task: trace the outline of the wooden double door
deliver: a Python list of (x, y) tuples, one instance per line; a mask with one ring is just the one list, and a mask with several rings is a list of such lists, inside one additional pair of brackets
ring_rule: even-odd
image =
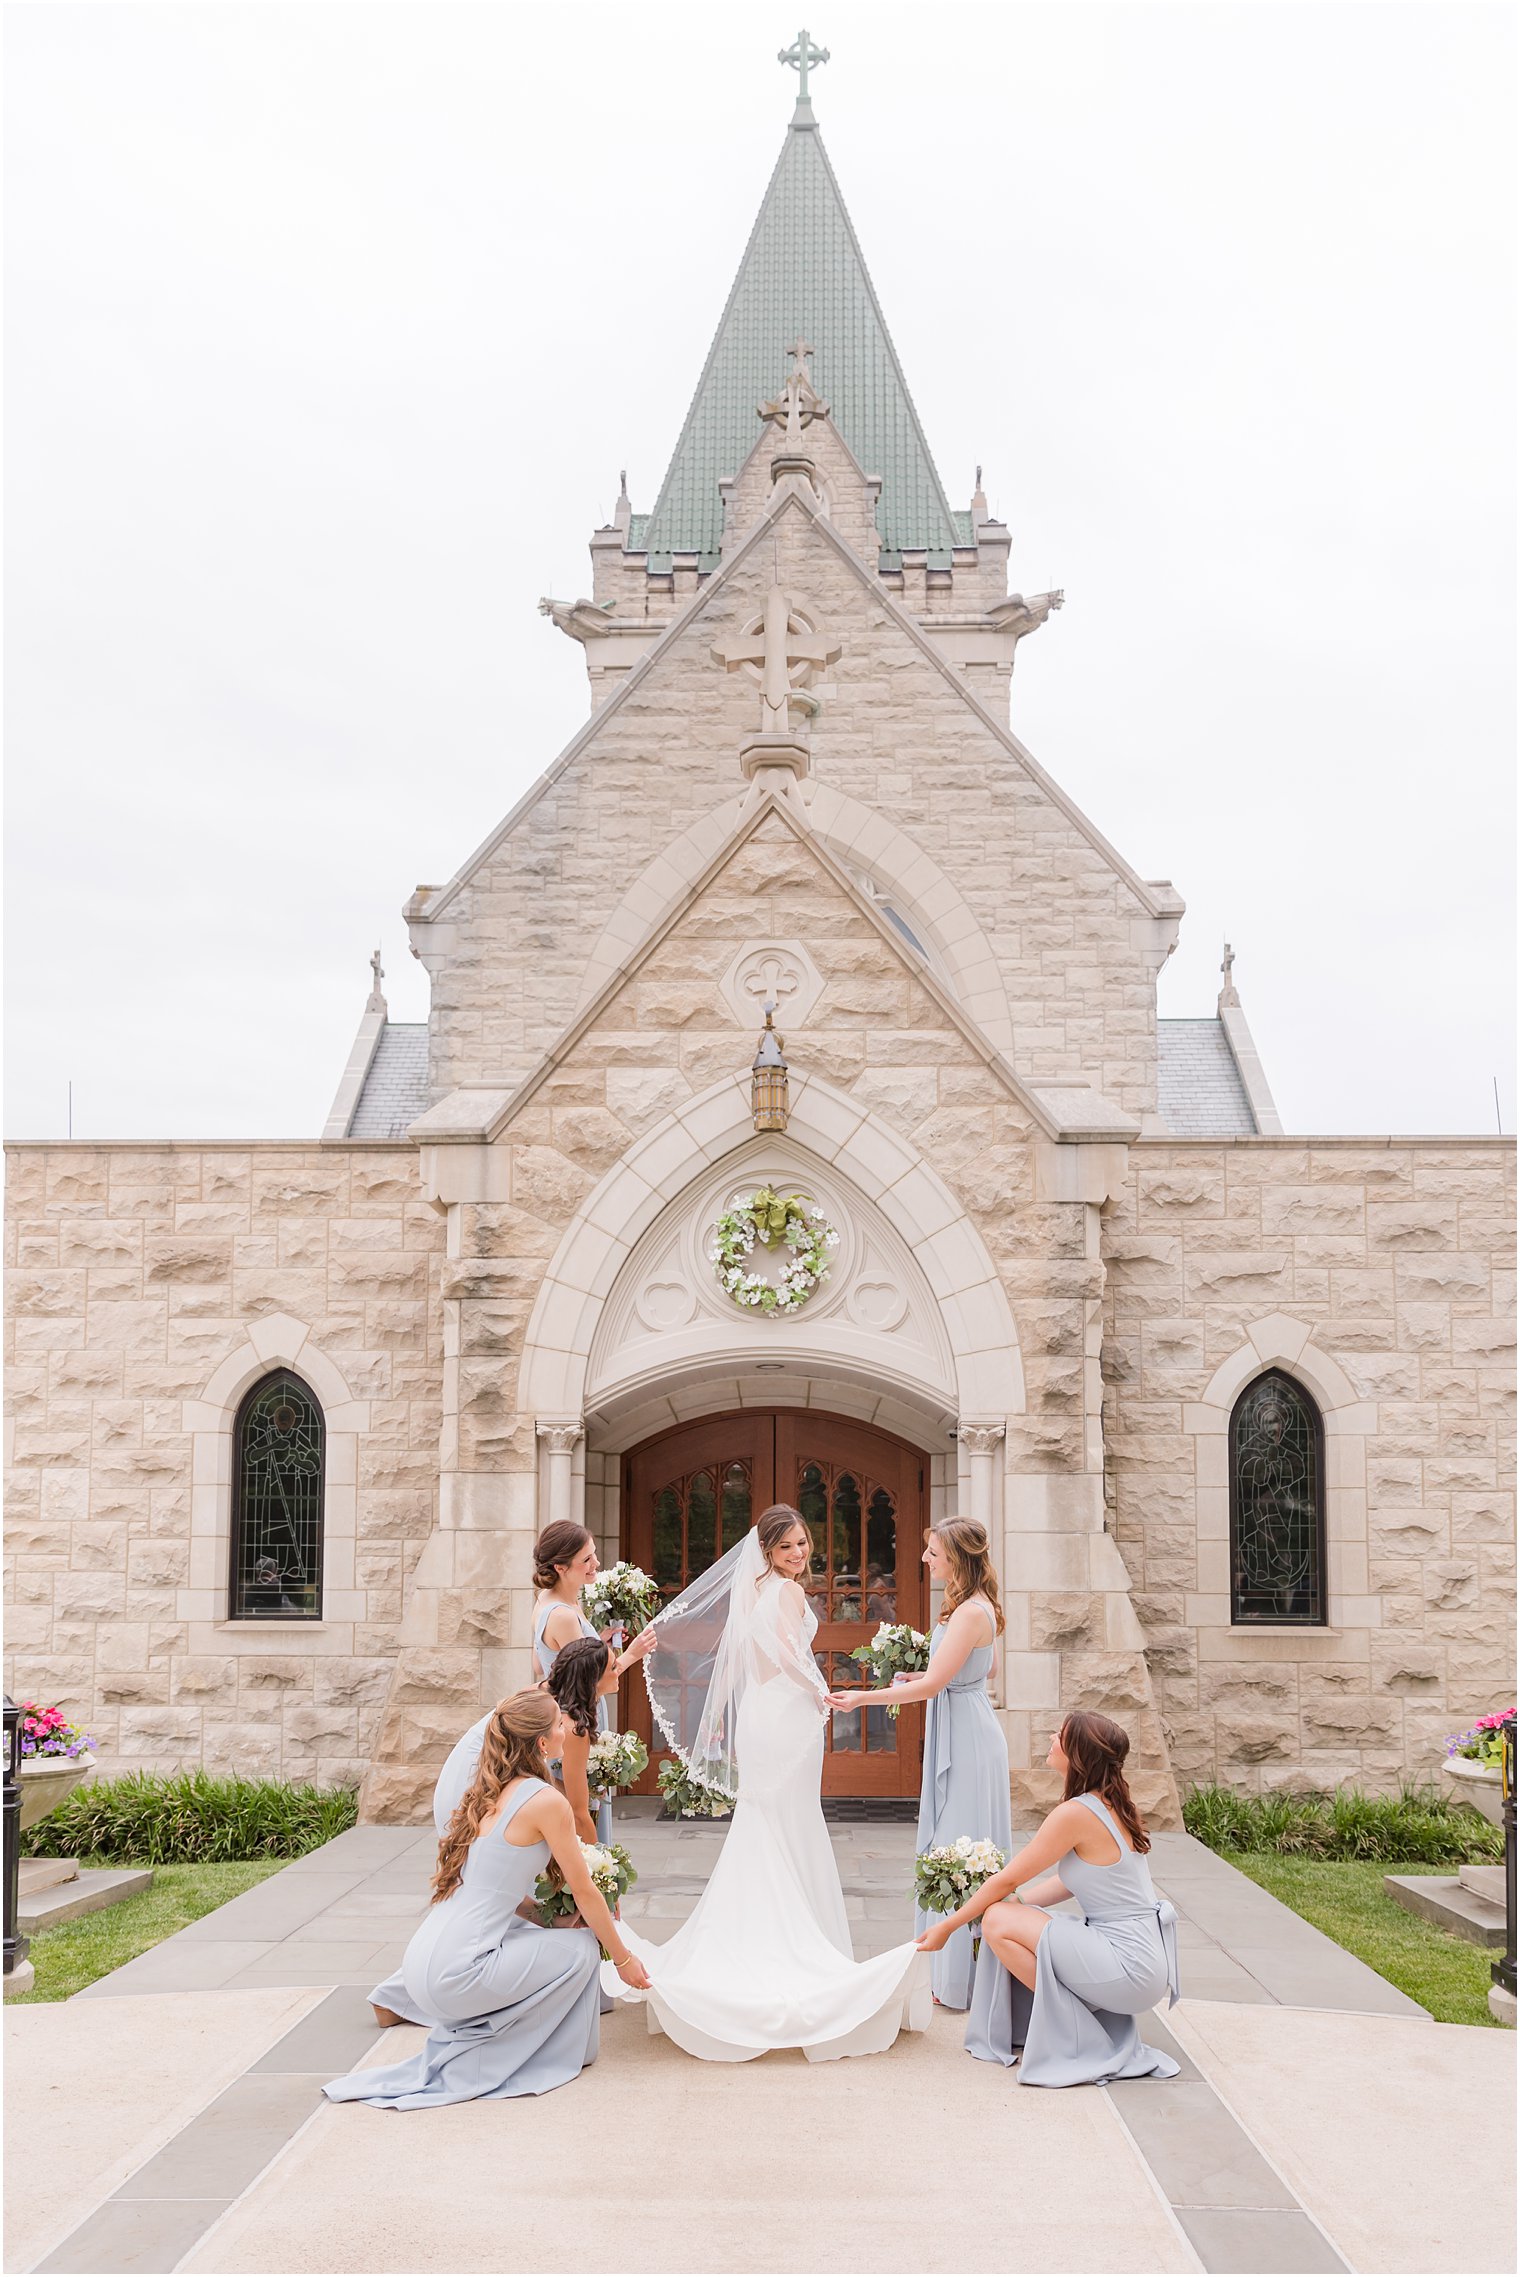
[[(813, 1649), (830, 1688), (869, 1681), (849, 1655), (885, 1621), (925, 1626), (926, 1576), (921, 1560), (927, 1509), (925, 1456), (889, 1435), (844, 1419), (802, 1410), (725, 1414), (665, 1433), (627, 1454), (624, 1463), (622, 1553), (654, 1576), (665, 1602), (741, 1539), (759, 1514), (773, 1502), (789, 1502), (802, 1513), (812, 1540), (810, 1568), (802, 1583), (819, 1623)], [(824, 1794), (844, 1796), (911, 1795), (919, 1786), (924, 1710), (910, 1706), (893, 1719), (884, 1708), (830, 1718), (823, 1773)], [(651, 1766), (640, 1790), (653, 1791), (659, 1758), (643, 1684), (635, 1681), (627, 1698), (632, 1722), (651, 1747)]]

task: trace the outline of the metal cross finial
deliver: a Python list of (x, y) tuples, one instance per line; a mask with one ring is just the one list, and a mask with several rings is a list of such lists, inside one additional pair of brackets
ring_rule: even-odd
[(824, 64), (830, 60), (829, 51), (814, 45), (807, 30), (803, 28), (791, 47), (778, 52), (777, 60), (796, 69), (799, 75), (798, 100), (801, 105), (809, 102), (809, 71), (811, 67)]

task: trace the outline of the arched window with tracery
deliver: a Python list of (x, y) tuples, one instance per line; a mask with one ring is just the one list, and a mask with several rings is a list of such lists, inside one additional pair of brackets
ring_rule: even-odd
[(1255, 1379), (1242, 1393), (1232, 1412), (1229, 1441), (1230, 1492), (1231, 1618), (1234, 1624), (1323, 1625), (1326, 1621), (1323, 1430), (1318, 1408), (1301, 1384), (1281, 1371), (1273, 1370)]
[(321, 1619), (325, 1444), (325, 1423), (320, 1405), (306, 1383), (283, 1367), (263, 1378), (244, 1398), (235, 1423), (229, 1615), (234, 1619)]

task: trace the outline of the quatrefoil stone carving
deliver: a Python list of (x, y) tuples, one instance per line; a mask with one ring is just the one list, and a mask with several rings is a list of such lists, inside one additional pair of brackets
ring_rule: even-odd
[(785, 1033), (789, 1027), (804, 1025), (825, 987), (822, 976), (802, 943), (791, 940), (745, 942), (728, 968), (719, 986), (741, 1027), (760, 1026), (766, 1002), (776, 1004), (776, 1026)]

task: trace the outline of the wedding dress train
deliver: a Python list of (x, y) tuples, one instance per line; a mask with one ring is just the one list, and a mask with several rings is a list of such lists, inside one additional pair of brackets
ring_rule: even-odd
[(664, 1945), (652, 1944), (624, 1926), (625, 1940), (649, 1970), (651, 1991), (633, 1994), (606, 1964), (602, 1984), (618, 1998), (647, 2000), (651, 2030), (661, 2030), (691, 2055), (708, 2061), (743, 2062), (773, 2049), (800, 2047), (812, 2061), (873, 2053), (889, 2048), (900, 2030), (923, 2031), (930, 2016), (929, 1962), (910, 1941), (866, 1962), (854, 1961), (839, 1877), (820, 1804), (825, 1689), (809, 1647), (818, 1623), (796, 1589), (773, 1574), (756, 1583), (757, 1553), (741, 1558), (732, 1589), (741, 1630), (732, 1745), (738, 1768), (736, 1809), (713, 1872), (693, 1912)]

